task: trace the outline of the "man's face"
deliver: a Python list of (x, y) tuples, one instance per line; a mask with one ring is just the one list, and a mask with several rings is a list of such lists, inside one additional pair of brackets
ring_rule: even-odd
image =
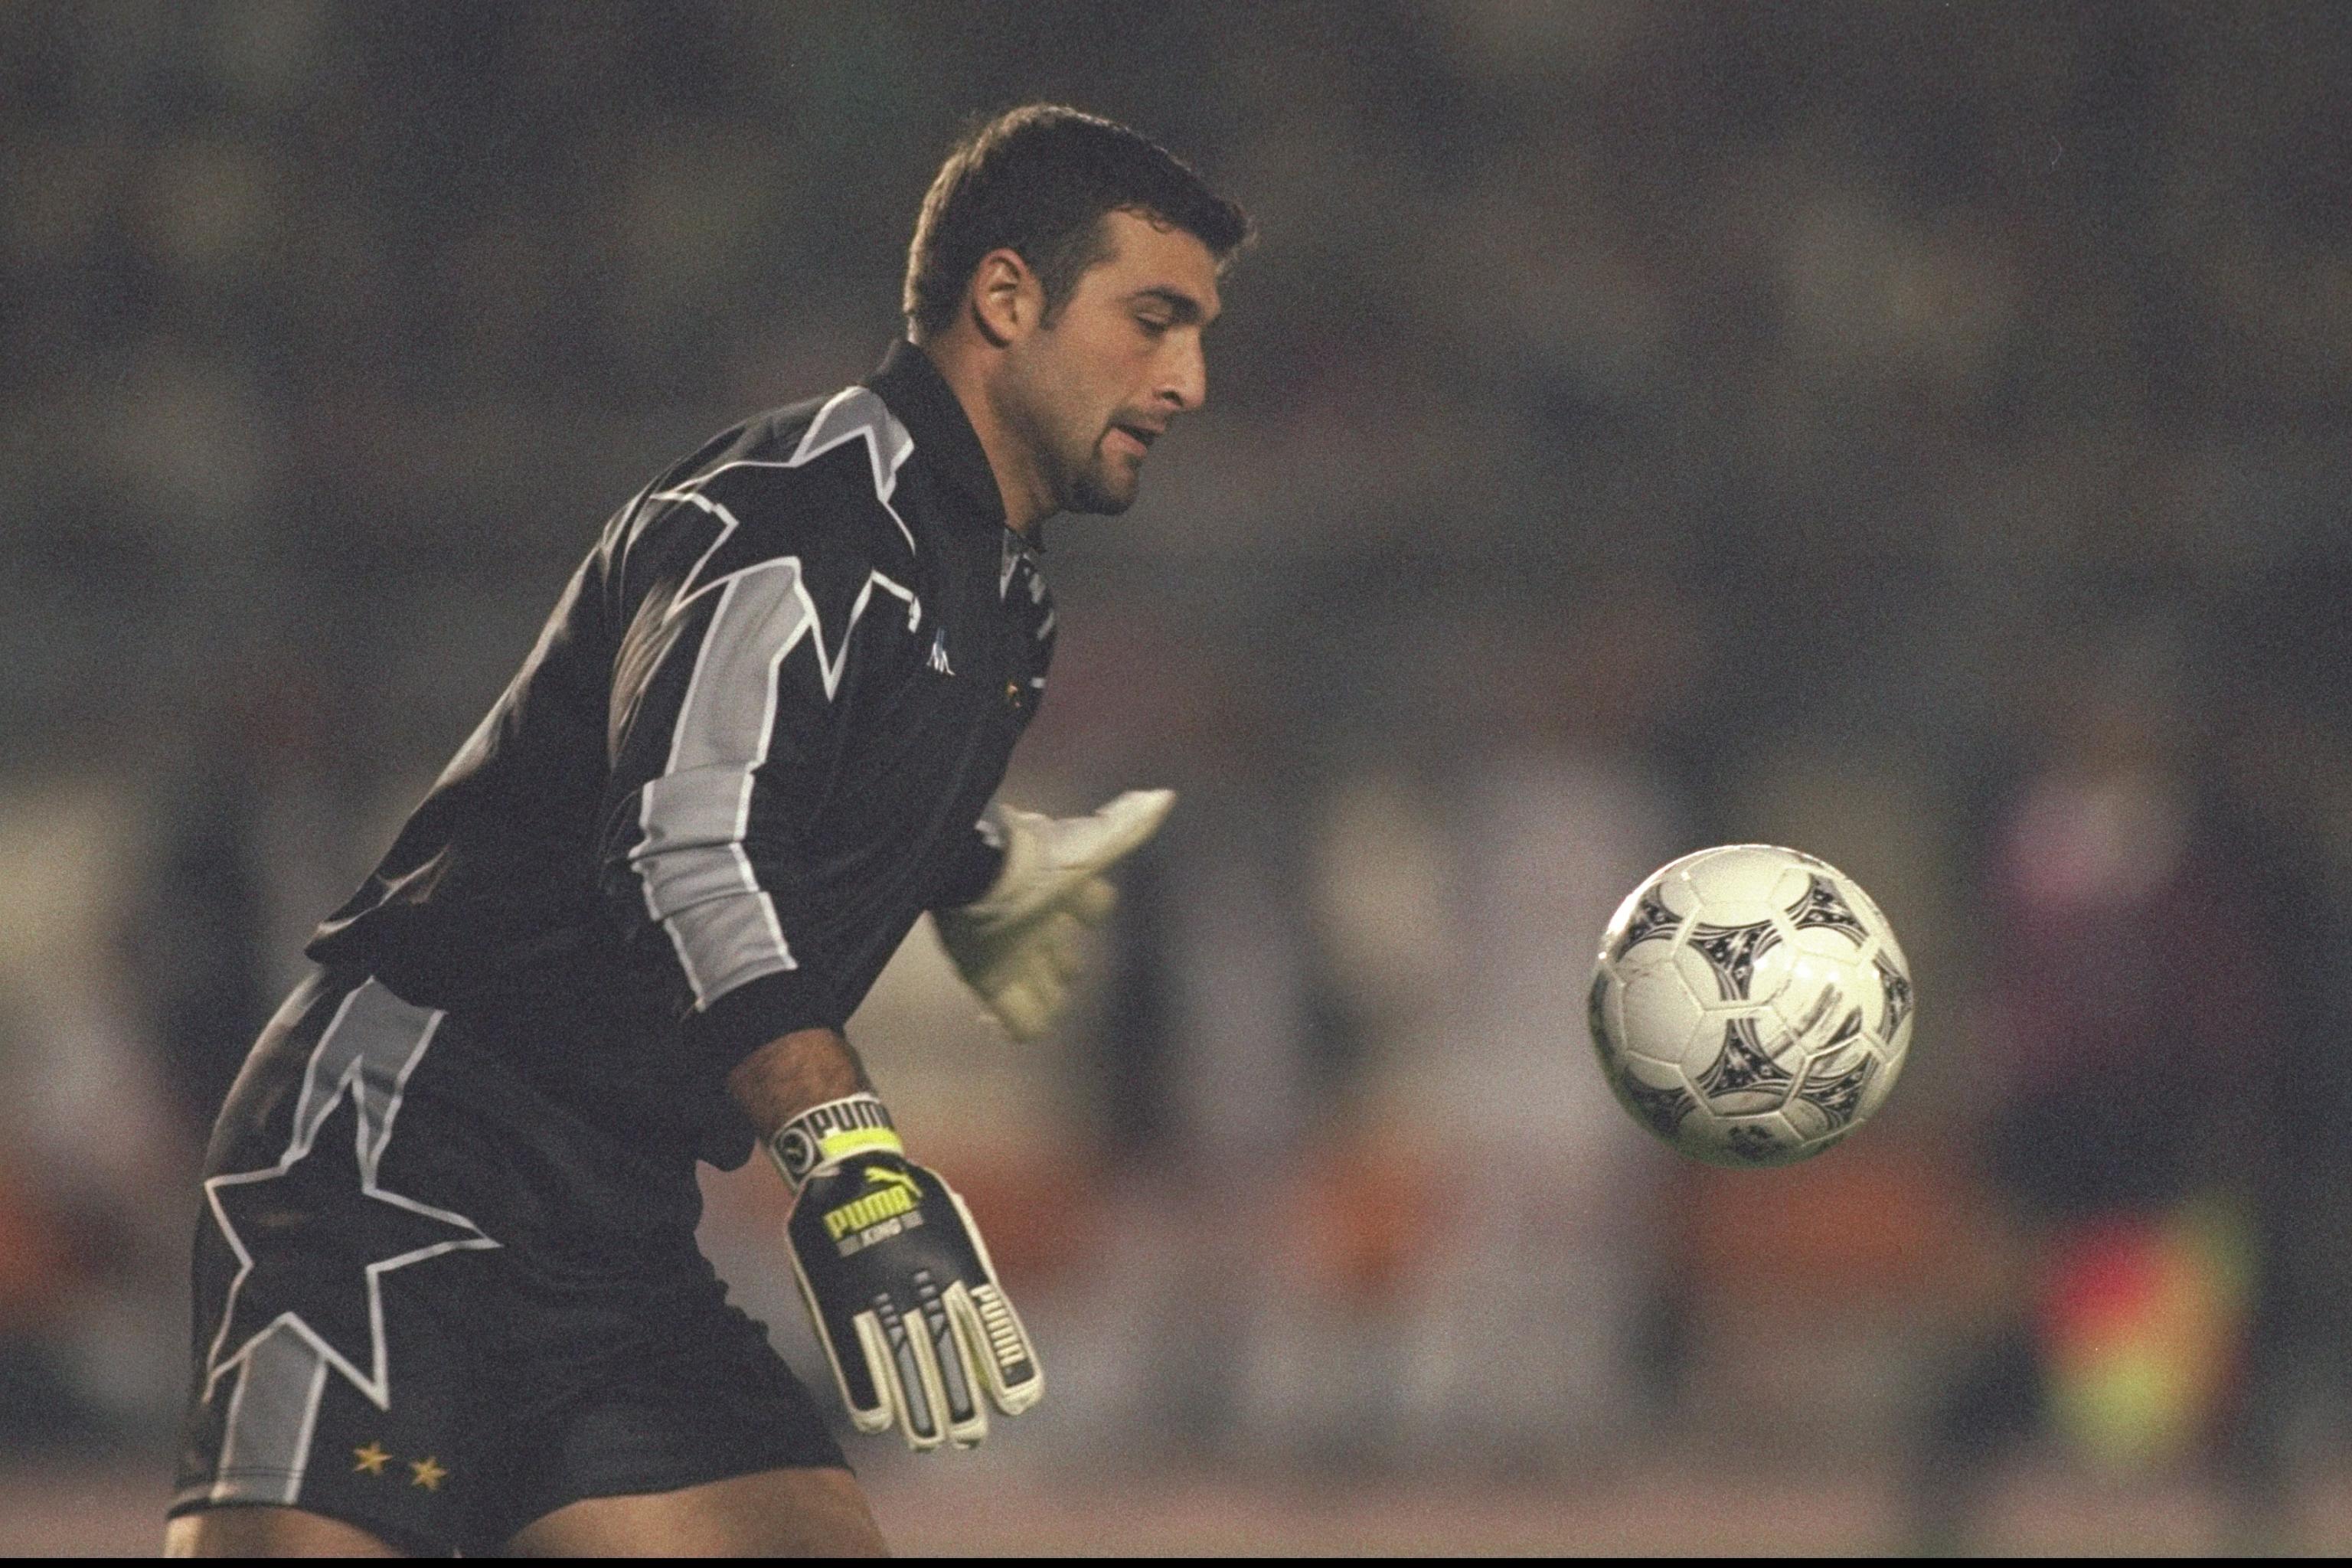
[(1207, 393), (1202, 331), (1220, 312), (1216, 261), (1206, 246), (1190, 233), (1126, 212), (1111, 212), (1103, 219), (1109, 256), (1083, 274), (1055, 319), (1012, 344), (1006, 368), (1004, 413), (1031, 448), (1039, 474), (1055, 510), (1109, 516), (1132, 504), (1149, 448), (1177, 415), (1201, 406)]

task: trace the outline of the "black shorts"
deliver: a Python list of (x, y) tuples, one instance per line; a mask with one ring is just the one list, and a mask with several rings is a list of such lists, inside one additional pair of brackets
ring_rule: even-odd
[(693, 1237), (701, 1206), (691, 1154), (628, 1147), (518, 1077), (486, 1034), (459, 1016), (411, 1005), (366, 975), (331, 971), (301, 984), (262, 1035), (225, 1106), (208, 1152), (194, 1259), (194, 1372), (172, 1513), (223, 1505), (287, 1504), (352, 1522), (411, 1552), (493, 1552), (532, 1520), (582, 1498), (663, 1491), (776, 1468), (845, 1466), (814, 1402), (772, 1350), (762, 1327), (734, 1307)]

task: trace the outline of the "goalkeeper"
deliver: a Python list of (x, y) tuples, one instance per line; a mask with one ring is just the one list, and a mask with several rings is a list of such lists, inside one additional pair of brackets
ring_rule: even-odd
[(1109, 907), (1108, 871), (1156, 829), (1172, 797), (1130, 792), (1090, 816), (1057, 821), (991, 803), (1045, 685), (1055, 620), (1037, 557), (1045, 517), (1124, 510), (1152, 442), (1206, 396), (1202, 338), (1247, 220), (1181, 163), (1129, 130), (1067, 110), (1032, 105), (977, 129), (949, 156), (920, 210), (905, 282), (908, 333), (865, 384), (748, 421), (660, 474), (603, 529), (518, 674), (354, 897), (323, 924), (307, 951), (319, 965), (265, 1030), (223, 1109), (208, 1152), (194, 1256), (194, 1367), (167, 1547), (194, 1554), (412, 1552), (845, 1554), (881, 1550), (880, 1535), (815, 1403), (726, 1294), (696, 1245), (698, 1159), (732, 1168), (763, 1145), (795, 1196), (784, 1244), (854, 1425), (927, 1448), (971, 1445), (1044, 1392), (1037, 1356), (961, 1201), (901, 1140), (841, 1031), (880, 970), (925, 911), (981, 1001), (1020, 1037), (1051, 1025), (1071, 977), (1078, 930)]

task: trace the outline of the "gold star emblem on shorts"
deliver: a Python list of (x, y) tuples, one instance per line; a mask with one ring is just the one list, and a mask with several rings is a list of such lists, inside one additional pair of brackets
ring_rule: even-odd
[(368, 1446), (352, 1449), (355, 1460), (353, 1472), (363, 1472), (373, 1475), (382, 1475), (385, 1465), (392, 1457), (388, 1451), (383, 1449), (378, 1443), (372, 1441)]
[(414, 1476), (412, 1484), (430, 1491), (436, 1491), (440, 1483), (449, 1473), (447, 1469), (438, 1464), (435, 1457), (428, 1456), (421, 1460), (408, 1462)]

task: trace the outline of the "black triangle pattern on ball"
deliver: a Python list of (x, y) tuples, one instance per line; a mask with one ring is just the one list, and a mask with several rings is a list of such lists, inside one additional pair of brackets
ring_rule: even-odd
[(1816, 873), (1811, 877), (1807, 893), (1787, 911), (1795, 929), (1829, 928), (1847, 932), (1859, 942), (1868, 935), (1861, 920), (1830, 879)]
[(1912, 985), (1909, 979), (1882, 955), (1875, 960), (1885, 994), (1885, 1005), (1880, 1037), (1891, 1044), (1895, 1040), (1901, 1026), (1909, 1015), (1913, 1000)]
[(1631, 947), (1652, 937), (1670, 933), (1681, 919), (1664, 904), (1659, 889), (1654, 885), (1643, 892), (1635, 911), (1611, 954), (1612, 962), (1622, 957)]
[(1679, 1088), (1655, 1089), (1643, 1084), (1627, 1076), (1620, 1076), (1619, 1081), (1627, 1100), (1637, 1115), (1663, 1137), (1674, 1138), (1684, 1117), (1696, 1108), (1696, 1102), (1687, 1091)]
[(1858, 1009), (1849, 1015), (1809, 1066), (1807, 1080), (1796, 1091), (1798, 1097), (1818, 1107), (1833, 1126), (1849, 1122), (1879, 1064), (1877, 1058), (1865, 1051), (1845, 1070), (1826, 1078), (1814, 1076), (1817, 1070), (1838, 1054), (1843, 1046), (1861, 1037), (1863, 1018)]
[(1727, 1020), (1725, 1026), (1724, 1050), (1697, 1080), (1701, 1092), (1708, 1098), (1751, 1089), (1768, 1089), (1794, 1082), (1791, 1075), (1772, 1060), (1760, 1043), (1753, 1018), (1743, 1016)]
[(1757, 957), (1778, 939), (1776, 930), (1769, 921), (1748, 925), (1735, 926), (1701, 925), (1694, 929), (1688, 944), (1708, 963), (1716, 974), (1723, 1000), (1746, 1000)]

